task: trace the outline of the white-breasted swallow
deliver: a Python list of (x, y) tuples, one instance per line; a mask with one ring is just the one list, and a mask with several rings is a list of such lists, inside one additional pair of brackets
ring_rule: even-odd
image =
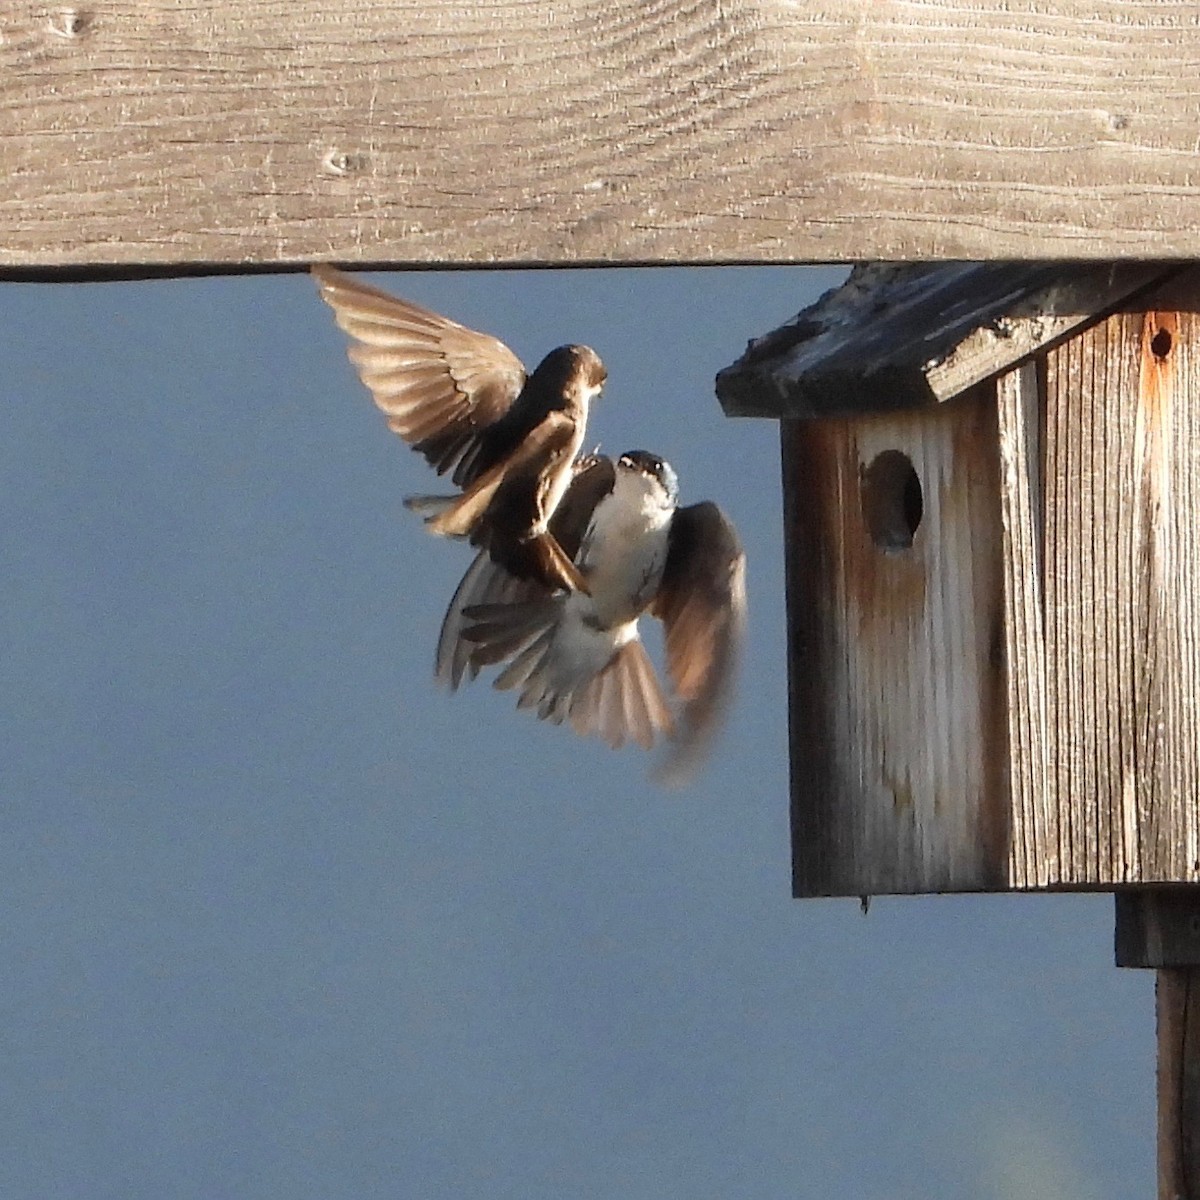
[[(746, 621), (745, 556), (733, 524), (711, 501), (679, 508), (676, 474), (662, 458), (634, 450), (614, 461), (597, 456), (581, 460), (550, 526), (565, 553), (572, 555), (588, 589), (556, 593), (533, 581), (517, 579), (482, 554), (470, 565), (448, 609), (438, 644), (435, 674), (453, 687), (488, 665), (502, 666), (494, 686), (518, 691), (518, 705), (553, 723), (569, 722), (580, 735), (598, 735), (615, 748), (630, 740), (650, 749), (661, 735), (670, 744), (658, 774), (666, 783), (682, 783), (694, 773), (723, 721), (734, 682)], [(656, 616), (663, 624), (668, 687), (665, 695), (638, 631), (642, 614)]]

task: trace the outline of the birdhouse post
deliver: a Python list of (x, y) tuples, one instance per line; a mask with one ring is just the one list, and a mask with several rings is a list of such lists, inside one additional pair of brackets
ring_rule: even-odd
[(792, 842), (796, 897), (975, 891), (1110, 890), (1117, 894), (1117, 963), (1158, 969), (1160, 1197), (1200, 1193), (1200, 269), (1165, 264), (957, 264), (928, 267), (866, 266), (787, 325), (759, 339), (717, 381), (727, 413), (781, 418), (788, 595)]

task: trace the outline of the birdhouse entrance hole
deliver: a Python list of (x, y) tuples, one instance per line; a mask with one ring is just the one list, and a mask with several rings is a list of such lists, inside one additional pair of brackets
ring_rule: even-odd
[(862, 478), (862, 507), (867, 528), (874, 544), (885, 551), (897, 551), (910, 548), (923, 516), (923, 494), (920, 479), (909, 457), (902, 452), (894, 449), (879, 453), (864, 471)]

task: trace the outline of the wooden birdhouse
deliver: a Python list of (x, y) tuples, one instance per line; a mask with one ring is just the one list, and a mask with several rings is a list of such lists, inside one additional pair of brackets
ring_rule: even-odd
[(718, 393), (729, 414), (781, 417), (787, 571), (794, 890), (797, 896), (1051, 889), (1105, 889), (1200, 882), (1200, 280), (1199, 269), (1132, 262), (1119, 264), (968, 264), (865, 267), (787, 325), (760, 339), (718, 377)]

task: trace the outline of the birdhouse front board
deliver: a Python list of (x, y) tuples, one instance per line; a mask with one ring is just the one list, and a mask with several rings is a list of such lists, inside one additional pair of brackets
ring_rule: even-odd
[(1200, 274), (1175, 272), (1166, 283), (1103, 313), (1080, 312), (1070, 333), (934, 404), (896, 408), (872, 399), (860, 414), (782, 421), (788, 599), (794, 884), (797, 895), (1104, 888), (1200, 882), (1200, 316)]
[(824, 895), (962, 889), (1002, 885), (1008, 838), (1004, 701), (1003, 608), (997, 412), (993, 398), (983, 386), (934, 410), (784, 424), (794, 854), (797, 887)]

